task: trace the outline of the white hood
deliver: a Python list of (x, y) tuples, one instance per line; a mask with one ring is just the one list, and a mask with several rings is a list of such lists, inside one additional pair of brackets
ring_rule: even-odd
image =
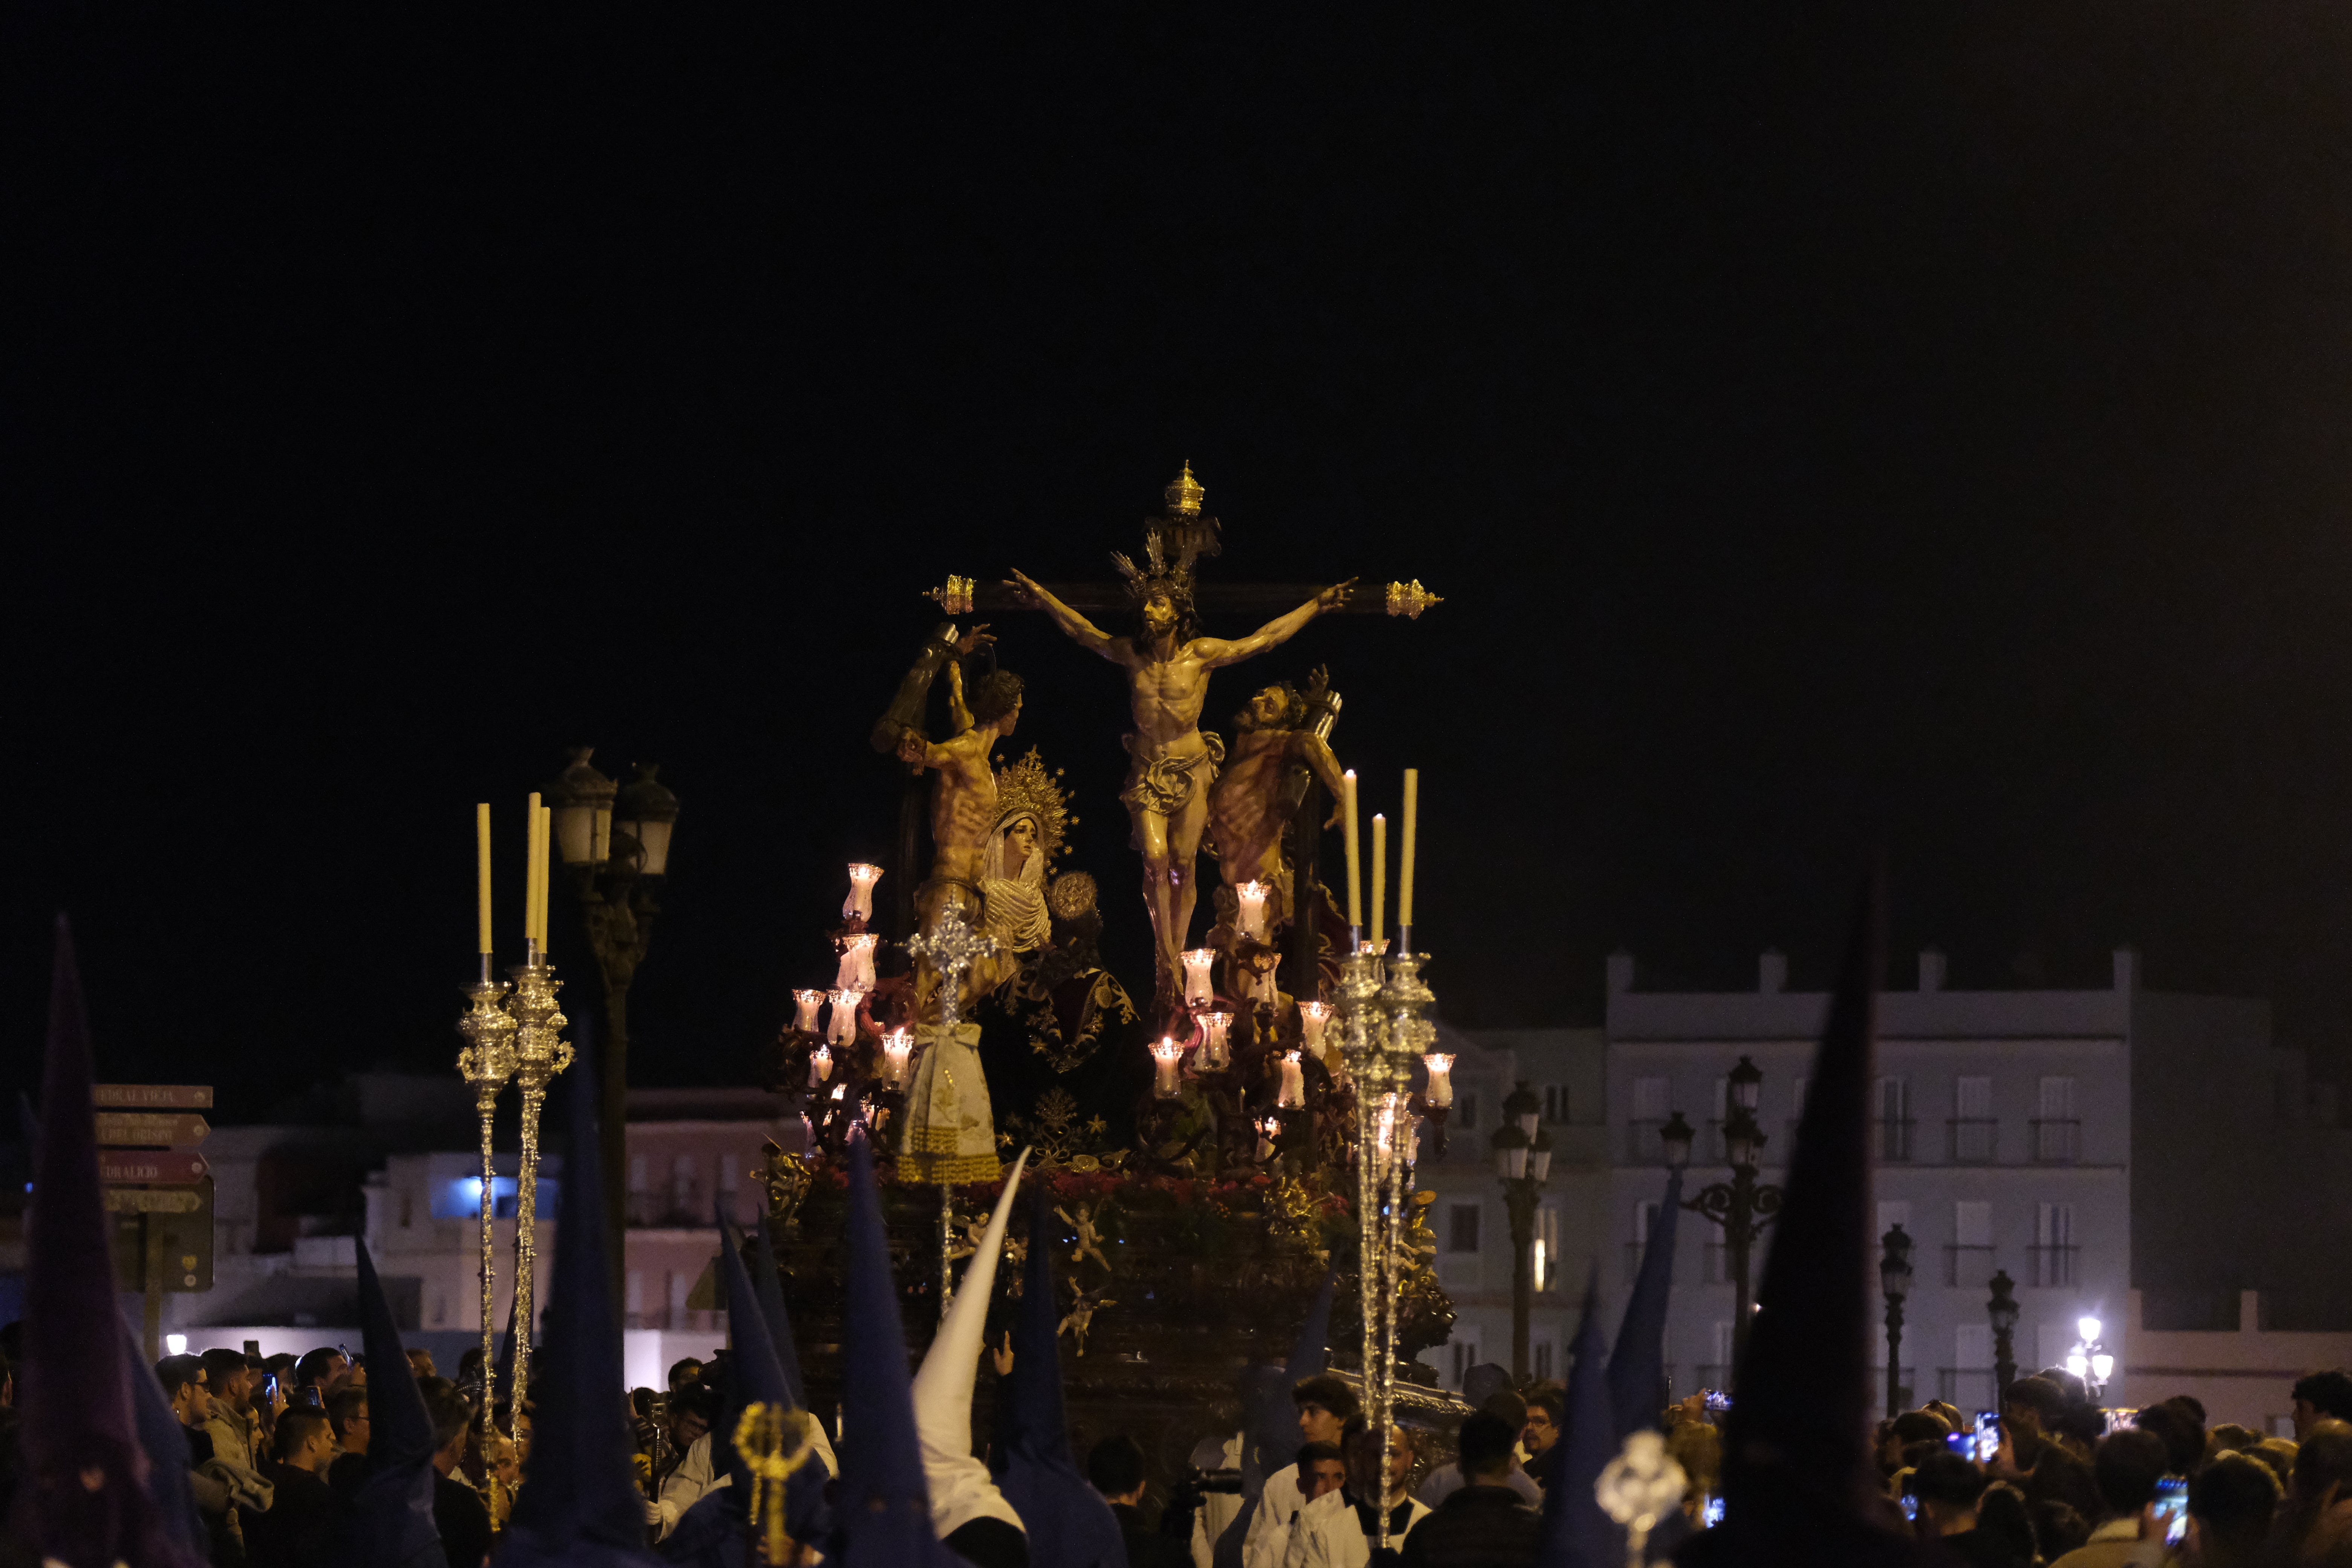
[(971, 1407), (993, 1281), (1018, 1183), (1030, 1151), (1024, 1149), (1007, 1178), (989, 1224), (911, 1386), (935, 1534), (942, 1539), (975, 1517), (993, 1517), (1025, 1531), (1025, 1526), (995, 1486), (985, 1464), (971, 1453)]

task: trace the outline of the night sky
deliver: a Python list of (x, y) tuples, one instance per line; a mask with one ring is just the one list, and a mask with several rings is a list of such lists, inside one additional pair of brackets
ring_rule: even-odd
[[(1444, 1013), (1463, 1024), (1592, 1022), (1607, 950), (1632, 948), (1649, 984), (1738, 987), (1778, 943), (1801, 986), (1826, 982), (1852, 879), (1882, 848), (1893, 874), (1893, 952), (1942, 943), (1957, 985), (2104, 984), (2110, 945), (2138, 944), (2150, 984), (2274, 996), (2284, 1037), (2344, 1064), (2352, 879), (2352, 15), (2336, 6), (1685, 7), (1599, 4), (1520, 20), (1388, 10), (847, 10), (752, 32), (649, 15), (513, 27), (473, 16), (16, 8), (0, 37), (6, 714), (15, 844), (0, 885), (0, 1088), (29, 1078), (55, 910), (78, 921), (105, 1074), (220, 1084), (242, 1113), (345, 1068), (446, 1068), (471, 951), (471, 804), (498, 805), (501, 940), (519, 956), (520, 801), (587, 742), (609, 773), (654, 760), (684, 801), (665, 914), (631, 1006), (641, 1081), (740, 1082), (798, 985), (823, 982), (844, 860), (887, 853), (898, 782), (864, 737), (937, 615), (917, 594), (950, 573), (1095, 578), (1189, 458), (1227, 532), (1212, 581), (1419, 577), (1449, 601), (1420, 622), (1324, 621), (1257, 667), (1218, 676), (1203, 723), (1223, 730), (1255, 680), (1328, 663), (1348, 703), (1334, 744), (1382, 806), (1405, 764), (1424, 769), (1423, 937)], [(1031, 683), (1023, 731), (1079, 789), (1078, 860), (1104, 883), (1113, 958), (1142, 984), (1143, 919), (1120, 811), (1118, 678), (1027, 616), (999, 619), (1003, 660)], [(582, 942), (558, 923), (554, 958), (592, 991)]]

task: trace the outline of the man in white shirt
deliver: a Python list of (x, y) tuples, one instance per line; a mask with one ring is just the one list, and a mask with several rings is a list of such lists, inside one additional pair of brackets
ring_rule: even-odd
[[(1307, 1501), (1300, 1484), (1295, 1447), (1290, 1454), (1267, 1457), (1280, 1459), (1279, 1468), (1271, 1468), (1244, 1540), (1243, 1568), (1282, 1568), (1294, 1531), (1294, 1522)], [(1339, 1442), (1347, 1421), (1357, 1417), (1360, 1406), (1354, 1393), (1336, 1376), (1325, 1373), (1301, 1380), (1291, 1392), (1297, 1408), (1299, 1445)]]
[(1284, 1568), (1368, 1568), (1377, 1539), (1380, 1515), (1371, 1498), (1380, 1493), (1389, 1512), (1389, 1545), (1401, 1548), (1412, 1530), (1433, 1511), (1408, 1494), (1405, 1484), (1414, 1465), (1415, 1451), (1411, 1436), (1402, 1426), (1391, 1427), (1391, 1453), (1385, 1488), (1381, 1486), (1381, 1437), (1359, 1415), (1348, 1421), (1341, 1445), (1347, 1458), (1347, 1485), (1315, 1500), (1300, 1511), (1284, 1562)]

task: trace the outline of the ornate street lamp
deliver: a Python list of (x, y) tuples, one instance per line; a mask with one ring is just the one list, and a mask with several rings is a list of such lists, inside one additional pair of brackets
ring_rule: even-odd
[[(1735, 1293), (1732, 1385), (1744, 1357), (1753, 1310), (1751, 1278), (1752, 1247), (1781, 1205), (1782, 1188), (1758, 1181), (1758, 1166), (1766, 1139), (1753, 1114), (1760, 1100), (1761, 1071), (1745, 1056), (1728, 1078), (1728, 1114), (1722, 1131), (1732, 1180), (1711, 1184), (1682, 1205), (1721, 1228)], [(1680, 1170), (1688, 1164), (1695, 1133), (1678, 1110), (1660, 1131), (1668, 1166)]]
[(2077, 1321), (2079, 1341), (2072, 1347), (2064, 1363), (2066, 1370), (2084, 1382), (2090, 1398), (2095, 1404), (2104, 1397), (2105, 1387), (2113, 1373), (2115, 1359), (2099, 1339), (2103, 1324), (2095, 1316), (2084, 1315)]
[(1886, 1394), (1886, 1416), (1891, 1419), (1906, 1408), (1908, 1390), (1901, 1386), (1899, 1356), (1903, 1321), (1903, 1305), (1913, 1282), (1914, 1273), (1910, 1259), (1913, 1242), (1898, 1222), (1882, 1237), (1883, 1254), (1880, 1265), (1880, 1276), (1885, 1300), (1888, 1352)]
[(1987, 1306), (1994, 1342), (1996, 1386), (1993, 1402), (1997, 1409), (2018, 1373), (2014, 1358), (2013, 1338), (2021, 1310), (2013, 1295), (2014, 1283), (2004, 1270), (1998, 1271), (1990, 1284), (1991, 1294)]
[(655, 916), (661, 912), (655, 894), (663, 877), (678, 806), (677, 796), (657, 781), (657, 764), (639, 764), (635, 780), (622, 789), (591, 765), (593, 748), (576, 748), (572, 763), (547, 790), (554, 834), (604, 984), (605, 1028), (601, 1062), (600, 1138), (605, 1190), (603, 1194), (614, 1269), (623, 1267), (626, 1207), (627, 994), (637, 969), (646, 956)]
[(1502, 1103), (1502, 1124), (1489, 1140), (1506, 1199), (1513, 1252), (1513, 1307), (1512, 1370), (1515, 1377), (1524, 1378), (1528, 1373), (1529, 1321), (1531, 1313), (1533, 1232), (1539, 1193), (1548, 1176), (1551, 1154), (1549, 1136), (1538, 1129), (1542, 1100), (1522, 1081)]

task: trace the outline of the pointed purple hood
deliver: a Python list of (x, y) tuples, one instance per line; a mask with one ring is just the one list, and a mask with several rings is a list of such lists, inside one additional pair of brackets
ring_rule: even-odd
[(1055, 1251), (1061, 1233), (1052, 1218), (1053, 1200), (1042, 1181), (1035, 1194), (1024, 1290), (1015, 1330), (1013, 1367), (1002, 1394), (1010, 1406), (1000, 1426), (1006, 1444), (997, 1484), (1026, 1527), (1031, 1568), (1124, 1568), (1126, 1554), (1118, 1518), (1078, 1469), (1069, 1446), (1059, 1344)]
[(150, 1466), (134, 1421), (131, 1359), (125, 1354), (93, 1121), (93, 1056), (68, 922), (58, 916), (35, 1190), (27, 1224), (18, 1482), (9, 1535), (18, 1542), (75, 1568), (110, 1568), (118, 1560), (136, 1568), (199, 1568), (177, 1543), (148, 1487)]
[(355, 1244), (364, 1352), (373, 1373), (368, 1391), (371, 1438), (361, 1481), (352, 1495), (351, 1513), (344, 1525), (343, 1555), (356, 1568), (446, 1568), (434, 1512), (435, 1472), (431, 1459), (436, 1447), (431, 1419), (414, 1375), (409, 1375), (406, 1353), (366, 1242), (361, 1237)]

